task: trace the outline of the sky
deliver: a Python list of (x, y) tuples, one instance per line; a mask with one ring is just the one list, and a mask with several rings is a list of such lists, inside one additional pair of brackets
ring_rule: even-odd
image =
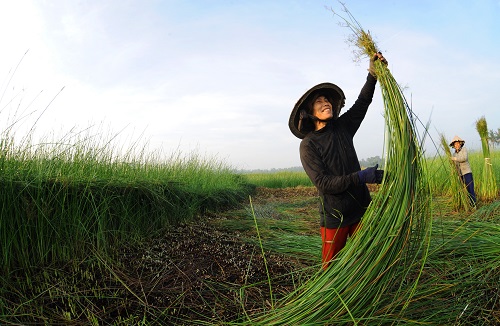
[[(111, 137), (125, 148), (144, 142), (152, 153), (194, 155), (221, 161), (239, 170), (278, 169), (300, 166), (299, 141), (289, 130), (288, 119), (295, 103), (310, 87), (323, 82), (331, 82), (342, 88), (346, 96), (346, 109), (353, 105), (366, 78), (369, 59), (356, 57), (354, 46), (348, 41), (352, 31), (341, 25), (341, 17), (348, 18), (340, 2), (329, 0), (239, 0), (142, 0), (75, 1), (57, 0), (1, 0), (0, 5), (0, 125), (4, 132), (9, 126), (18, 137), (34, 129), (35, 141), (47, 139), (47, 135), (64, 138), (77, 130), (92, 130), (97, 137)], [(498, 100), (500, 76), (500, 0), (450, 0), (388, 1), (344, 0), (345, 6), (362, 27), (371, 33), (377, 45), (389, 62), (391, 73), (404, 90), (404, 95), (422, 125), (429, 124), (428, 133), (422, 148), (429, 157), (439, 151), (441, 133), (451, 140), (455, 134), (464, 139), (470, 151), (481, 149), (480, 139), (475, 127), (476, 120), (484, 116), (491, 131), (500, 128), (500, 117)], [(372, 105), (354, 139), (359, 160), (383, 155), (384, 139), (383, 103), (380, 89), (377, 85)], [(416, 131), (423, 137), (423, 126)]]

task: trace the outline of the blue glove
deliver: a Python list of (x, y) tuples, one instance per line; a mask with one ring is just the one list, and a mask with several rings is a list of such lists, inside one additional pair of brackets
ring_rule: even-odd
[[(377, 163), (374, 167), (370, 167), (363, 170), (357, 172), (359, 177), (360, 182), (365, 183), (372, 183), (372, 184), (377, 182), (377, 171), (378, 165)], [(380, 180), (381, 182), (381, 177)]]

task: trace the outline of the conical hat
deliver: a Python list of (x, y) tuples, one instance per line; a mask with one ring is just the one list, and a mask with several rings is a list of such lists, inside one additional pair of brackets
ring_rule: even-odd
[(465, 141), (458, 136), (455, 135), (450, 144), (448, 145), (451, 147), (455, 146), (453, 144), (456, 142), (460, 142), (462, 146), (464, 145)]
[(301, 115), (300, 113), (303, 109), (306, 113), (308, 110), (307, 105), (311, 97), (318, 92), (325, 93), (326, 96), (331, 99), (334, 119), (338, 118), (340, 110), (343, 106), (345, 101), (345, 97), (343, 91), (339, 87), (334, 84), (330, 83), (322, 83), (315, 86), (310, 89), (298, 100), (293, 109), (290, 116), (289, 121), (289, 127), (292, 133), (297, 137), (301, 139), (309, 132), (299, 129), (299, 123), (301, 119)]

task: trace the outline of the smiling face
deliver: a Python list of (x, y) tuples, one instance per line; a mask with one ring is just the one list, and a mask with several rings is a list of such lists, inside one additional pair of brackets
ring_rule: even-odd
[(455, 141), (453, 144), (454, 149), (457, 151), (460, 149), (462, 144), (458, 141)]
[[(319, 120), (329, 120), (333, 118), (333, 112), (332, 105), (328, 99), (328, 98), (322, 95), (320, 95), (313, 100), (312, 107), (312, 115), (316, 116)], [(327, 123), (325, 122), (324, 121), (323, 125)]]

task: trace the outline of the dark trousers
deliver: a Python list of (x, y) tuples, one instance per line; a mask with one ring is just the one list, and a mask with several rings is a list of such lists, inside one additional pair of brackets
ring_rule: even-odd
[(468, 173), (466, 174), (461, 176), (461, 179), (464, 183), (469, 194), (472, 204), (475, 205), (477, 201), (474, 189), (474, 183), (472, 173)]

